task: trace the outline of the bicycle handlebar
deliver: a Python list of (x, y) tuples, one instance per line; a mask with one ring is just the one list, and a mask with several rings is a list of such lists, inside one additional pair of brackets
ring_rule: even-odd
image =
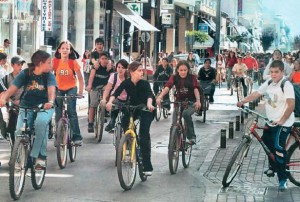
[(250, 109), (249, 108), (249, 107), (243, 105), (242, 107), (241, 105), (241, 109), (245, 112), (250, 113), (255, 115), (259, 118), (263, 119), (269, 126), (276, 126), (272, 120), (270, 120), (266, 117)]

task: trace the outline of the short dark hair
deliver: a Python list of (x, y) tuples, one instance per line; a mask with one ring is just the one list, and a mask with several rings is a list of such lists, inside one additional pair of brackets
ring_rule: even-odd
[(7, 58), (7, 54), (5, 53), (0, 53), (0, 60), (8, 59)]
[(270, 68), (279, 68), (282, 72), (284, 69), (284, 63), (280, 60), (275, 60), (270, 64)]
[(95, 44), (100, 43), (102, 43), (104, 46), (104, 40), (101, 38), (99, 37), (95, 39)]
[(103, 52), (99, 53), (99, 58), (102, 58), (100, 57), (105, 56), (109, 59), (110, 59), (109, 54), (107, 51), (101, 51)]
[(210, 58), (206, 58), (204, 61), (205, 64), (208, 60), (211, 65), (211, 59)]
[(168, 62), (168, 58), (167, 57), (165, 57), (163, 58), (161, 59), (164, 60), (167, 62)]

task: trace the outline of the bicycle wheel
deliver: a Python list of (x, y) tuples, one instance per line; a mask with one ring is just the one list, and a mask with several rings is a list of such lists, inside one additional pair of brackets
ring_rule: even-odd
[(39, 169), (35, 169), (33, 165), (34, 165), (33, 160), (32, 158), (31, 160), (32, 164), (31, 165), (31, 180), (33, 188), (36, 190), (40, 189), (42, 187), (45, 177), (46, 172), (46, 168)]
[(186, 143), (186, 135), (183, 135), (183, 145), (184, 149), (182, 151), (182, 161), (184, 168), (188, 168), (188, 167), (190, 163), (192, 151), (192, 145)]
[(95, 127), (96, 138), (97, 138), (98, 143), (100, 143), (102, 139), (103, 131), (104, 122), (105, 114), (105, 109), (103, 107), (99, 106), (98, 105), (97, 112), (97, 119)]
[(17, 138), (15, 142), (11, 156), (9, 163), (9, 188), (11, 197), (15, 200), (19, 199), (23, 191), (25, 182), (26, 167), (27, 161), (27, 152), (25, 140), (20, 138)]
[(115, 159), (115, 166), (117, 166), (117, 162), (118, 150), (119, 145), (122, 134), (122, 129), (121, 124), (118, 123), (115, 128), (114, 134), (115, 136), (115, 150), (116, 154)]
[(162, 107), (156, 107), (155, 120), (158, 121), (159, 121), (161, 117), (161, 113)]
[(175, 126), (172, 126), (170, 132), (169, 142), (168, 151), (169, 169), (171, 174), (175, 174), (177, 172), (179, 157), (179, 147), (180, 149), (179, 134), (180, 136), (179, 128)]
[(136, 153), (135, 155), (133, 149), (137, 148), (131, 144), (133, 144), (133, 139), (131, 135), (130, 134), (125, 136), (121, 138), (118, 150), (117, 161), (117, 167), (118, 177), (121, 187), (125, 190), (130, 190), (132, 187), (135, 181), (137, 168), (136, 157)]
[(243, 88), (241, 84), (239, 83), (237, 90), (237, 100), (239, 101), (243, 100), (244, 97), (243, 94), (244, 96), (243, 92)]
[(163, 116), (166, 120), (168, 117), (168, 109), (167, 108), (163, 108)]
[(239, 170), (248, 151), (249, 147), (249, 141), (247, 138), (243, 138), (241, 142), (236, 150), (233, 155), (229, 162), (224, 175), (223, 177), (222, 184), (224, 187), (228, 187), (236, 175)]
[(300, 186), (300, 153), (299, 146), (298, 142), (295, 142), (289, 149), (287, 153), (287, 166), (288, 176), (290, 181), (297, 186)]
[(67, 142), (69, 153), (69, 157), (71, 162), (74, 162), (76, 159), (77, 150), (77, 146), (71, 142), (72, 138), (71, 133), (72, 135), (72, 132), (70, 126), (69, 127), (68, 138)]
[(69, 132), (63, 119), (60, 119), (58, 123), (57, 129), (56, 132), (56, 146), (57, 160), (58, 164), (61, 169), (65, 168), (67, 163), (67, 158), (68, 140), (68, 132)]

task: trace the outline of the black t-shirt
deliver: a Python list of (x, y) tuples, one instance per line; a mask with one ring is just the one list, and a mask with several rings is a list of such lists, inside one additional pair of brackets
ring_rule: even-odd
[(136, 85), (132, 82), (130, 78), (124, 80), (120, 85), (115, 91), (113, 94), (114, 97), (118, 97), (124, 89), (126, 91), (127, 95), (127, 99), (129, 99), (131, 105), (136, 105), (143, 104), (147, 105), (147, 102), (148, 98), (152, 98), (152, 104), (154, 104), (155, 99), (152, 91), (149, 82), (145, 80), (140, 80)]
[(216, 79), (216, 71), (215, 69), (211, 67), (206, 71), (203, 66), (199, 71), (198, 76), (198, 80), (203, 81), (211, 81), (215, 79)]
[(165, 70), (165, 67), (164, 69), (162, 65), (159, 65), (155, 72), (153, 76), (154, 80), (159, 81), (168, 81), (170, 77), (173, 73), (173, 69), (168, 65)]
[(100, 66), (96, 71), (94, 79), (92, 84), (92, 88), (94, 89), (98, 87), (99, 88), (101, 88), (107, 84), (108, 82), (109, 77), (112, 72), (113, 74), (113, 69), (111, 69), (111, 70), (107, 72), (106, 67), (104, 67), (100, 65)]

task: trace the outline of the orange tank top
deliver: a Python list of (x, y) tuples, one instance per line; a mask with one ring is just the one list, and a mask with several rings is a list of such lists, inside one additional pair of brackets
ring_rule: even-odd
[(295, 83), (300, 83), (300, 72), (295, 72), (293, 73), (292, 82)]

